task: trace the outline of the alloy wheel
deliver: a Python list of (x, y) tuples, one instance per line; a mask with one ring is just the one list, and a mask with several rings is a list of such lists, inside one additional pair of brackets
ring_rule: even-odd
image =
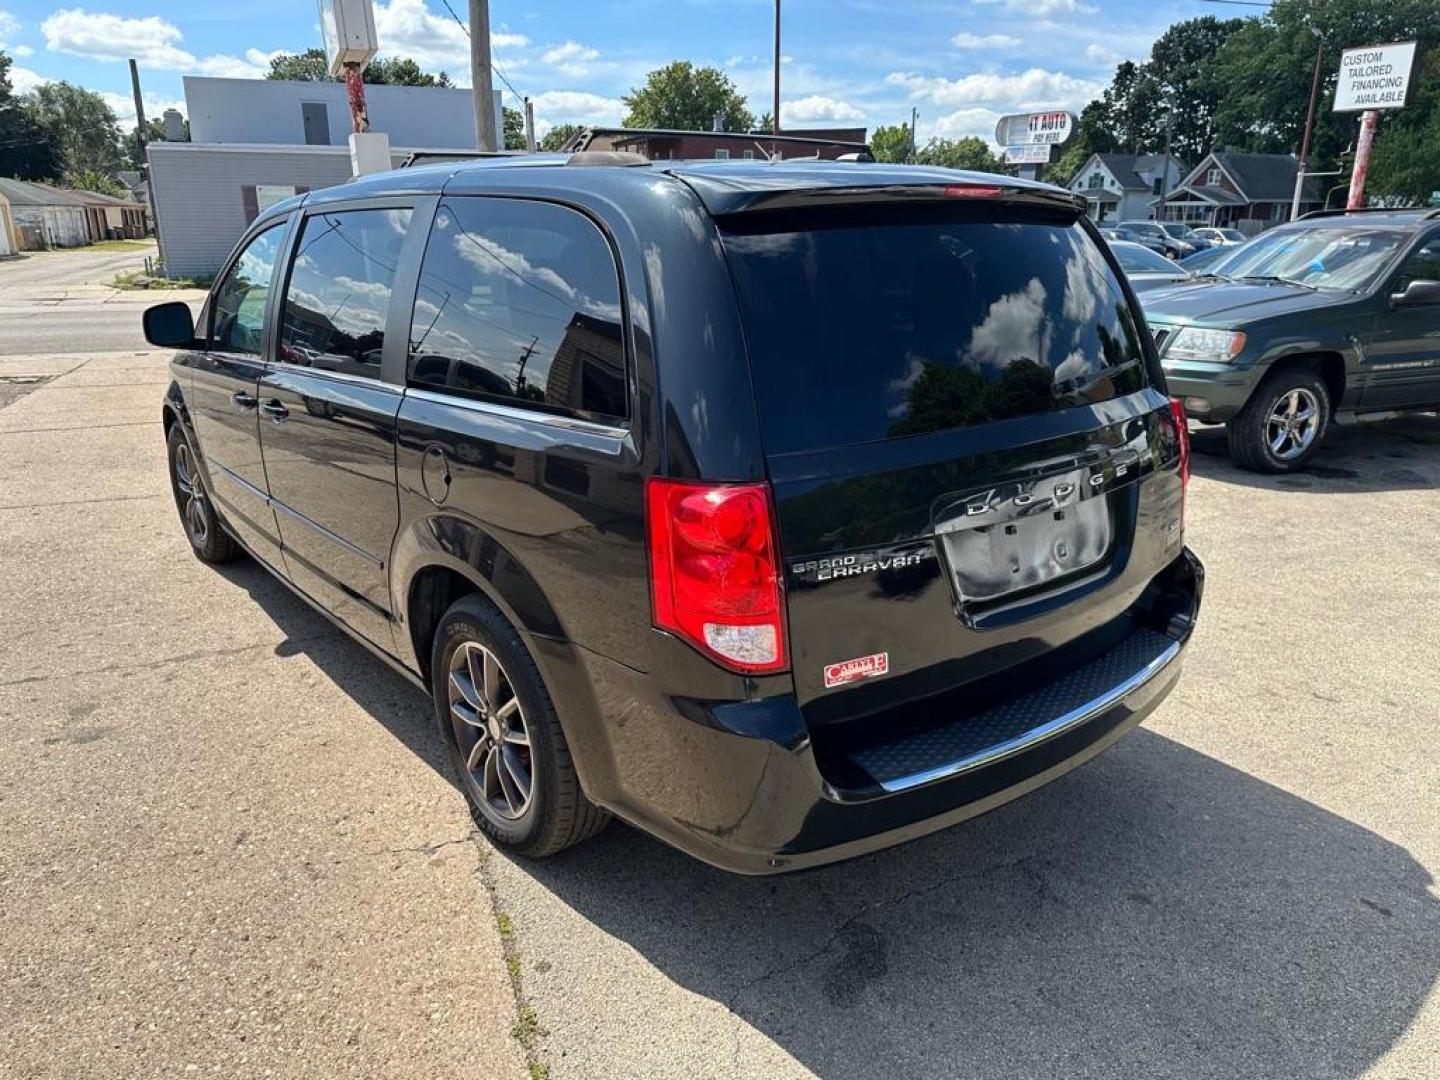
[(195, 547), (203, 547), (209, 534), (209, 519), (204, 490), (188, 443), (182, 441), (176, 446), (174, 458), (175, 482), (177, 490), (177, 502), (188, 534)]
[(1273, 405), (1265, 424), (1265, 439), (1271, 451), (1278, 459), (1288, 461), (1301, 457), (1310, 449), (1320, 429), (1321, 420), (1320, 403), (1315, 394), (1307, 388), (1299, 387), (1282, 394)]
[(452, 728), (467, 778), (479, 794), (479, 804), (502, 820), (513, 821), (523, 816), (531, 804), (534, 788), (534, 760), (525, 713), (515, 689), (495, 654), (476, 641), (463, 641), (451, 656), (448, 678), (448, 698)]

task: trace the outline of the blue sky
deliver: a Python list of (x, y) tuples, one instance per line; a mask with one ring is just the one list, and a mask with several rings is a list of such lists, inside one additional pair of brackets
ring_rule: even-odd
[[(912, 105), (920, 110), (920, 138), (977, 134), (992, 139), (996, 115), (1031, 107), (1080, 107), (1107, 83), (1117, 60), (1145, 57), (1154, 38), (1174, 21), (1206, 14), (1226, 16), (1251, 12), (1192, 0), (959, 0), (951, 3), (893, 0), (785, 0), (781, 118), (788, 126), (873, 126), (907, 120)], [(721, 67), (738, 83), (757, 115), (769, 109), (772, 0), (491, 0), (496, 63), (520, 92), (534, 97), (539, 128), (562, 122), (617, 124), (624, 110), (620, 98), (653, 68), (676, 58)], [(0, 0), (0, 46), (14, 58), (13, 80), (21, 91), (41, 80), (66, 79), (104, 93), (124, 124), (133, 124), (126, 58), (140, 62), (147, 113), (154, 116), (171, 104), (183, 110), (183, 74), (259, 77), (274, 51), (299, 51), (320, 43), (314, 4), (303, 0), (242, 0), (238, 2), (105, 0), (88, 7), (23, 0)], [(439, 0), (377, 0), (375, 5), (382, 52), (414, 58), (429, 70), (445, 69), (463, 85), (468, 84), (467, 38)], [(463, 18), (467, 0), (449, 0)]]

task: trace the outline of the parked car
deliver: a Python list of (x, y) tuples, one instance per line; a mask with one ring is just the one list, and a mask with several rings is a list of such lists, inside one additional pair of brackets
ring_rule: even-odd
[(1141, 245), (1118, 240), (1110, 245), (1133, 290), (1137, 293), (1160, 287), (1183, 283), (1190, 279), (1190, 274), (1179, 264)]
[(1116, 226), (1100, 226), (1099, 231), (1102, 237), (1109, 242), (1124, 242), (1137, 244), (1163, 256), (1166, 254), (1167, 244), (1165, 240), (1138, 233)]
[[(530, 856), (552, 854), (598, 831), (612, 813), (713, 864), (751, 874), (801, 868), (894, 844), (979, 814), (1067, 772), (1137, 724), (1174, 686), (1200, 600), (1203, 569), (1182, 541), (1189, 444), (1132, 292), (1069, 192), (1004, 177), (880, 164), (651, 163), (630, 155), (495, 160), (383, 174), (292, 199), (261, 212), (218, 277), (196, 327), (183, 303), (152, 307), (144, 320), (149, 341), (177, 349), (162, 410), (175, 501), (195, 555), (219, 563), (246, 551), (431, 697), (440, 737), (479, 827), (497, 844)], [(284, 359), (293, 337), (320, 359), (300, 366)]]
[(1230, 454), (1241, 466), (1271, 473), (1300, 469), (1318, 449), (1330, 423), (1436, 408), (1440, 403), (1440, 211), (1418, 210), (1350, 213), (1322, 212), (1267, 232), (1236, 249), (1217, 267), (1221, 277), (1145, 294), (1147, 322), (1156, 335), (1172, 393), (1183, 398), (1191, 417), (1227, 425)]
[(1249, 239), (1236, 228), (1208, 227), (1196, 227), (1193, 231), (1196, 236), (1213, 244), (1222, 246), (1243, 244)]
[(1171, 239), (1190, 248), (1191, 252), (1205, 250), (1212, 246), (1212, 242), (1199, 236), (1195, 230), (1186, 223), (1174, 221), (1159, 221), (1158, 225)]
[(1120, 228), (1131, 234), (1131, 238), (1138, 238), (1144, 242), (1148, 241), (1147, 246), (1153, 246), (1167, 257), (1178, 260), (1197, 251), (1198, 247), (1172, 236), (1155, 221), (1126, 221), (1120, 223)]

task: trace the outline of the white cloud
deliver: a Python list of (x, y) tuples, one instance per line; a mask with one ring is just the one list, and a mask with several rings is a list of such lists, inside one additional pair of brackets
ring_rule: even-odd
[(590, 74), (590, 63), (599, 58), (600, 54), (598, 50), (568, 39), (561, 45), (550, 48), (541, 54), (541, 59), (545, 64), (553, 66), (560, 72), (572, 78), (581, 78)]
[(565, 123), (586, 125), (617, 126), (625, 109), (623, 101), (588, 92), (565, 90), (551, 90), (534, 95), (532, 99), (537, 117), (536, 123), (537, 131), (542, 133), (551, 127)]
[(15, 57), (19, 57), (24, 58), (33, 55), (34, 49), (27, 45), (19, 45), (6, 48), (6, 51)]
[(965, 49), (1003, 49), (1012, 48), (1021, 44), (1021, 39), (1001, 33), (982, 35), (977, 35), (967, 32), (961, 32), (950, 38), (951, 44), (958, 48)]
[(931, 125), (921, 124), (922, 142), (931, 135), (951, 139), (974, 136), (993, 143), (997, 120), (1003, 115), (1000, 111), (981, 108), (965, 108), (940, 116)]
[[(389, 56), (411, 58), (424, 69), (444, 68), (454, 75), (469, 70), (470, 41), (467, 30), (448, 13), (432, 14), (424, 0), (392, 0), (388, 4), (376, 2), (374, 8), (377, 36), (382, 45), (382, 52)], [(521, 34), (491, 31), (492, 50), (497, 51), (529, 45), (529, 39)], [(514, 59), (505, 61), (507, 67), (516, 66)]]
[[(135, 126), (135, 113), (133, 95), (103, 91), (99, 94), (115, 114), (122, 130), (128, 134)], [(166, 109), (174, 108), (184, 114), (186, 110), (185, 102), (181, 100), (161, 98), (144, 95), (143, 100), (147, 120), (161, 119)]]
[(819, 94), (815, 94), (795, 100), (781, 102), (782, 126), (819, 121), (857, 121), (865, 119), (865, 113), (848, 102)]
[(908, 89), (911, 100), (928, 100), (938, 105), (974, 108), (979, 102), (1021, 108), (1080, 108), (1104, 90), (1104, 83), (1037, 68), (1031, 68), (1019, 74), (976, 73), (953, 80), (904, 72), (892, 73), (885, 78), (888, 84)]
[(12, 13), (0, 9), (0, 44), (17, 33), (21, 29), (21, 24)]
[(76, 8), (57, 10), (40, 25), (50, 50), (106, 61), (119, 61), (134, 58), (144, 67), (240, 78), (262, 78), (269, 66), (225, 54), (200, 58), (179, 46), (184, 37), (177, 26), (157, 16), (129, 18), (108, 14), (95, 14)]
[(16, 66), (12, 66), (9, 73), (14, 94), (24, 94), (40, 85), (53, 81), (27, 68)]
[(1042, 17), (1058, 14), (1094, 14), (1098, 9), (1079, 0), (1005, 0), (1006, 7), (1013, 11), (1028, 15)]
[(1096, 64), (1108, 65), (1118, 63), (1122, 56), (1105, 45), (1091, 42), (1085, 49), (1085, 55), (1087, 59)]

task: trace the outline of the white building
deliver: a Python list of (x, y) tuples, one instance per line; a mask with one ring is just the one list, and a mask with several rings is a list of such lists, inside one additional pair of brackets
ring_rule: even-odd
[(1084, 164), (1069, 184), (1070, 190), (1082, 195), (1087, 203), (1087, 212), (1093, 221), (1108, 223), (1129, 220), (1150, 220), (1154, 215), (1154, 203), (1161, 194), (1176, 189), (1188, 169), (1179, 157), (1160, 155), (1093, 154)]
[[(289, 196), (346, 182), (352, 174), (347, 140), (352, 128), (344, 83), (185, 77), (184, 86), (191, 131), (191, 142), (157, 142), (149, 144), (150, 183), (155, 202), (158, 238), (167, 273), (178, 276), (215, 273), (258, 211)], [(366, 84), (366, 105), (372, 131), (387, 133), (396, 166), (415, 150), (473, 152), (478, 145), (470, 90)]]

